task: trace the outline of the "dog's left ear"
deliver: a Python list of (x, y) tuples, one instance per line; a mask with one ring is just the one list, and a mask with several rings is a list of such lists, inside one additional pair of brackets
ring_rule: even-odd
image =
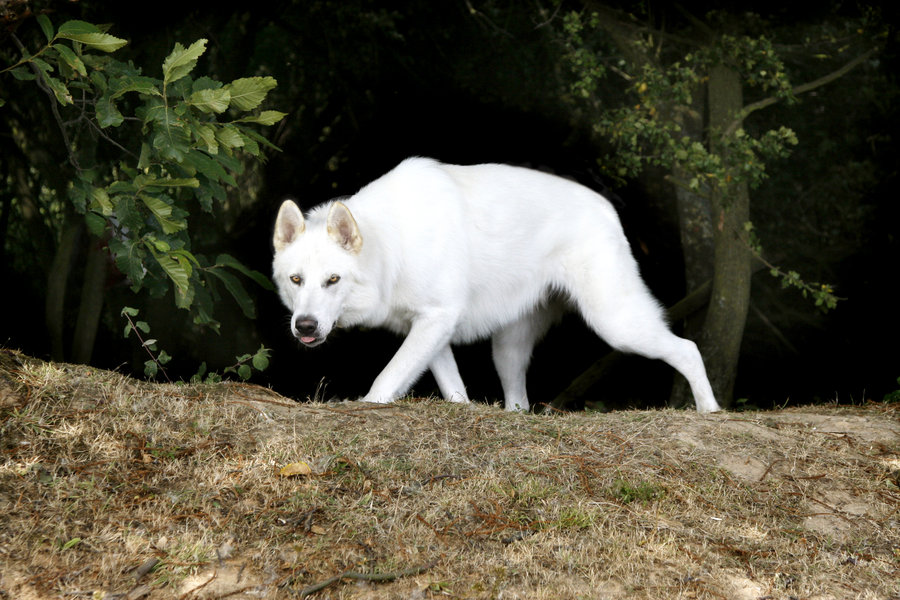
[(273, 238), (273, 245), (276, 252), (279, 252), (293, 242), (305, 229), (305, 222), (302, 212), (294, 201), (288, 199), (283, 202), (280, 208), (276, 219), (275, 230)]
[(343, 248), (348, 251), (354, 253), (358, 253), (362, 246), (363, 240), (356, 222), (349, 210), (344, 204), (338, 201), (333, 203), (329, 211), (327, 221), (327, 230), (330, 237)]

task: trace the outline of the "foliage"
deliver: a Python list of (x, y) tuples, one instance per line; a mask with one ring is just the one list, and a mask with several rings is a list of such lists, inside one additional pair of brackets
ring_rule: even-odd
[[(722, 36), (717, 44), (686, 53), (667, 64), (645, 61), (640, 65), (620, 65), (616, 68), (629, 82), (631, 100), (620, 107), (603, 110), (594, 125), (595, 131), (613, 144), (615, 151), (604, 156), (603, 162), (618, 178), (633, 177), (650, 165), (679, 170), (695, 175), (689, 181), (680, 183), (697, 192), (745, 181), (755, 188), (765, 177), (765, 159), (787, 157), (790, 146), (798, 144), (796, 137), (789, 128), (782, 127), (755, 137), (739, 126), (740, 118), (736, 116), (734, 130), (711, 133), (718, 144), (724, 144), (727, 150), (714, 151), (715, 144), (705, 144), (684, 133), (678, 114), (689, 110), (693, 96), (708, 79), (709, 69), (724, 62), (741, 72), (745, 83), (774, 91), (780, 97), (791, 99), (790, 83), (770, 41), (765, 38)], [(586, 96), (593, 92), (606, 72), (593, 52), (585, 50), (584, 31), (598, 26), (598, 15), (591, 15), (586, 26), (580, 13), (570, 13), (565, 19), (567, 58), (575, 79), (572, 86), (577, 95)], [(638, 37), (632, 42), (641, 55), (653, 55), (653, 40)]]
[[(143, 335), (150, 335), (150, 326), (146, 321), (138, 320), (139, 310), (132, 307), (124, 307), (120, 313), (127, 321), (124, 331), (124, 337), (128, 337), (133, 332), (150, 358), (144, 362), (144, 372), (147, 377), (154, 378), (161, 372), (166, 380), (171, 382), (164, 366), (170, 362), (172, 357), (164, 350), (157, 348), (157, 339), (151, 338), (144, 339)], [(261, 372), (268, 368), (270, 353), (269, 349), (262, 345), (255, 354), (246, 354), (236, 357), (236, 363), (225, 368), (224, 372), (238, 375), (242, 380), (248, 380), (252, 375), (254, 369)], [(193, 383), (209, 383), (221, 381), (222, 376), (215, 372), (207, 372), (207, 364), (203, 362), (196, 373), (189, 379)]]
[(897, 380), (898, 389), (895, 390), (888, 393), (884, 396), (883, 401), (887, 403), (891, 403), (900, 402), (900, 377), (898, 377)]
[[(23, 82), (33, 82), (51, 97), (52, 111), (64, 140), (74, 175), (68, 187), (68, 198), (92, 234), (104, 240), (117, 268), (127, 277), (133, 292), (145, 291), (157, 298), (172, 289), (176, 306), (190, 311), (196, 324), (220, 330), (212, 311), (223, 287), (248, 318), (255, 318), (255, 307), (238, 274), (270, 290), (270, 280), (225, 253), (212, 258), (193, 250), (189, 222), (198, 209), (208, 214), (227, 201), (227, 188), (237, 186), (236, 177), (242, 173), (241, 155), (264, 161), (264, 149), (277, 149), (251, 127), (273, 125), (286, 115), (275, 110), (257, 110), (277, 83), (273, 77), (246, 77), (225, 84), (208, 77), (191, 77), (198, 61), (205, 51), (207, 40), (201, 39), (185, 47), (178, 43), (162, 63), (158, 76), (147, 75), (139, 68), (109, 56), (127, 43), (95, 25), (81, 21), (67, 21), (56, 29), (44, 14), (37, 19), (47, 43), (31, 55), (20, 42), (21, 60), (2, 71)], [(102, 139), (115, 153), (115, 159), (100, 158), (94, 138)], [(129, 321), (129, 330), (137, 331), (138, 324)]]
[(135, 320), (139, 313), (138, 309), (131, 307), (124, 307), (120, 313), (127, 321), (123, 335), (127, 338), (133, 332), (138, 339), (142, 347), (150, 357), (145, 363), (145, 375), (152, 378), (161, 372), (167, 380), (171, 382), (168, 375), (165, 370), (164, 365), (171, 361), (171, 356), (164, 351), (157, 348), (157, 340), (153, 338), (144, 339), (143, 334), (150, 334), (150, 326), (146, 321), (140, 320)]
[(652, 501), (662, 499), (665, 495), (665, 488), (655, 483), (646, 481), (641, 481), (633, 483), (624, 479), (617, 479), (610, 488), (609, 493), (613, 498), (625, 504), (629, 504), (633, 502), (638, 501), (645, 504)]
[[(730, 186), (745, 184), (755, 189), (767, 178), (766, 162), (786, 158), (799, 139), (790, 128), (782, 126), (754, 135), (744, 128), (743, 121), (750, 108), (735, 116), (731, 124), (722, 130), (709, 131), (703, 140), (686, 133), (683, 124), (687, 114), (693, 112), (693, 96), (702, 91), (712, 69), (722, 64), (740, 74), (743, 83), (787, 102), (794, 102), (793, 89), (784, 66), (770, 40), (764, 36), (720, 35), (709, 44), (695, 47), (667, 61), (646, 59), (634, 64), (620, 62), (614, 69), (628, 81), (629, 98), (618, 106), (598, 111), (594, 125), (595, 132), (612, 144), (614, 150), (603, 157), (601, 164), (612, 176), (621, 179), (636, 176), (649, 166), (668, 169), (670, 182), (706, 197), (717, 192), (727, 198)], [(588, 50), (587, 34), (601, 25), (597, 14), (587, 16), (572, 12), (564, 18), (564, 39), (567, 60), (573, 73), (572, 91), (576, 96), (589, 97), (597, 88), (602, 77), (608, 72), (595, 52)], [(795, 271), (786, 271), (769, 264), (770, 272), (781, 279), (783, 287), (798, 287), (805, 296), (811, 296), (822, 310), (834, 308), (838, 300), (829, 284), (807, 283)], [(636, 35), (632, 41), (637, 57), (657, 57), (660, 53), (651, 36)], [(738, 232), (762, 262), (762, 243), (753, 235), (753, 224), (747, 221), (744, 232)], [(686, 175), (686, 180), (679, 179), (675, 173)]]

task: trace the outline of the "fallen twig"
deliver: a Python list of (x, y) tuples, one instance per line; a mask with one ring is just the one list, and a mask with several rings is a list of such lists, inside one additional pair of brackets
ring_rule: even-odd
[(378, 582), (392, 581), (399, 578), (411, 576), (419, 574), (433, 567), (438, 562), (434, 560), (423, 565), (402, 571), (380, 574), (369, 574), (352, 571), (347, 571), (316, 584), (308, 586), (300, 591), (300, 597), (306, 597), (344, 579), (352, 579), (365, 581)]

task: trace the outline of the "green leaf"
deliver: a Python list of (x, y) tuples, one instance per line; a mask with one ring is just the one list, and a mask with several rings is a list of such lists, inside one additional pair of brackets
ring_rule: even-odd
[(52, 41), (54, 36), (54, 32), (52, 24), (49, 18), (44, 14), (38, 14), (36, 19), (44, 34), (48, 42)]
[(194, 315), (193, 323), (207, 327), (218, 333), (220, 332), (220, 323), (213, 318), (212, 315), (214, 304), (218, 299), (217, 295), (215, 301), (210, 293), (210, 286), (206, 285), (194, 285), (195, 295), (194, 301), (192, 308)]
[(245, 143), (243, 138), (237, 128), (232, 125), (226, 125), (216, 130), (216, 139), (221, 145), (227, 148), (235, 148), (242, 147)]
[(113, 52), (127, 44), (127, 41), (102, 32), (99, 28), (92, 24), (83, 21), (73, 20), (62, 24), (56, 36), (58, 38), (66, 39), (79, 42), (89, 47), (105, 52)]
[(194, 92), (190, 97), (190, 103), (204, 113), (221, 113), (228, 109), (231, 98), (230, 92), (226, 89), (204, 89)]
[(265, 146), (273, 150), (280, 152), (280, 148), (270, 142), (263, 136), (252, 130), (248, 128), (243, 128), (242, 130), (245, 137), (251, 138), (253, 140), (257, 143)]
[(108, 89), (108, 85), (107, 78), (99, 70), (93, 69), (89, 73), (88, 78), (92, 84), (96, 87), (97, 91), (101, 94), (105, 94)]
[(205, 52), (207, 39), (199, 39), (186, 49), (180, 43), (176, 43), (173, 50), (162, 64), (164, 86), (182, 78), (190, 73), (196, 65), (198, 59)]
[(171, 248), (170, 244), (164, 240), (161, 240), (153, 237), (148, 240), (152, 244), (153, 248), (160, 252), (170, 252)]
[(58, 102), (65, 106), (73, 103), (72, 97), (67, 87), (62, 82), (55, 78), (48, 76), (45, 74), (44, 79), (53, 92)]
[(57, 44), (50, 47), (56, 50), (67, 65), (83, 77), (87, 77), (87, 71), (84, 63), (68, 46), (61, 44)]
[(185, 187), (196, 188), (200, 185), (198, 180), (195, 178), (158, 178), (152, 175), (146, 175), (142, 174), (135, 177), (134, 183), (140, 191), (148, 188)]
[(166, 124), (177, 121), (177, 117), (173, 111), (165, 103), (162, 98), (153, 97), (145, 100), (144, 104), (135, 111), (136, 115), (142, 119), (143, 124), (147, 124), (153, 122), (160, 124)]
[(106, 217), (112, 216), (113, 212), (113, 206), (110, 200), (107, 190), (103, 188), (94, 187), (91, 192), (91, 201), (89, 207), (92, 210), (96, 210)]
[(141, 143), (141, 150), (138, 161), (137, 168), (141, 170), (148, 169), (151, 163), (151, 152), (150, 145), (145, 142)]
[(215, 158), (228, 170), (232, 173), (239, 175), (243, 173), (244, 167), (242, 162), (236, 157), (225, 154), (221, 154)]
[(269, 350), (263, 346), (261, 346), (257, 353), (253, 356), (252, 361), (253, 367), (259, 371), (264, 371), (269, 365)]
[(138, 195), (150, 211), (154, 214), (164, 233), (169, 234), (177, 232), (187, 228), (187, 223), (182, 219), (177, 220), (172, 218), (172, 206), (163, 199), (159, 197), (144, 193)]
[(221, 82), (206, 76), (201, 76), (194, 80), (191, 85), (191, 92), (194, 92), (207, 89), (221, 89), (225, 85)]
[(258, 144), (250, 137), (246, 135), (242, 129), (240, 133), (243, 143), (243, 147), (246, 152), (255, 157), (260, 157), (260, 152)]
[(236, 186), (236, 181), (225, 169), (219, 161), (206, 155), (202, 152), (197, 150), (192, 150), (185, 158), (184, 163), (192, 167), (210, 180), (215, 182), (222, 181), (229, 185)]
[(139, 313), (139, 309), (131, 307), (127, 306), (123, 307), (120, 314), (125, 315), (127, 315), (133, 317), (138, 315)]
[(190, 149), (190, 134), (186, 128), (177, 123), (169, 123), (158, 128), (153, 138), (153, 147), (163, 159), (170, 160), (180, 163), (184, 160), (184, 156)]
[(106, 229), (106, 219), (102, 216), (94, 212), (88, 211), (85, 215), (85, 222), (91, 234), (97, 237), (101, 237), (104, 233)]
[(252, 110), (260, 105), (270, 90), (277, 86), (277, 81), (272, 77), (254, 77), (237, 79), (225, 86), (225, 89), (230, 91), (232, 107), (244, 111)]
[(74, 537), (62, 545), (61, 550), (65, 551), (70, 549), (78, 545), (82, 542), (82, 539), (78, 537)]
[(140, 288), (142, 282), (144, 277), (144, 266), (142, 260), (142, 252), (139, 246), (136, 245), (133, 240), (126, 238), (112, 237), (109, 242), (109, 247), (111, 252), (114, 257), (117, 268), (129, 278), (133, 288)]
[(256, 123), (267, 126), (273, 125), (283, 119), (288, 114), (283, 112), (272, 110), (266, 110), (257, 115), (253, 115), (244, 117), (233, 122), (236, 123)]
[(111, 98), (117, 98), (129, 92), (136, 92), (144, 95), (161, 97), (162, 94), (158, 87), (159, 80), (149, 77), (134, 75), (127, 75), (114, 79), (109, 86), (112, 92)]
[(16, 80), (23, 81), (32, 81), (36, 79), (36, 75), (30, 70), (23, 66), (12, 69), (10, 72)]
[(110, 96), (104, 96), (99, 98), (96, 104), (95, 109), (97, 121), (101, 128), (113, 127), (117, 127), (124, 122), (124, 117), (118, 109)]
[(269, 278), (263, 274), (247, 267), (231, 255), (225, 254), (219, 254), (216, 258), (216, 265), (231, 268), (250, 278), (266, 290), (273, 291), (274, 287)]
[(252, 300), (236, 276), (221, 269), (211, 268), (206, 271), (215, 276), (221, 280), (225, 287), (238, 304), (245, 316), (251, 319), (255, 319), (255, 306)]
[(204, 376), (207, 370), (207, 366), (205, 361), (202, 361), (196, 373), (190, 377), (190, 383), (198, 383), (202, 382)]
[(121, 227), (133, 231), (140, 231), (144, 226), (145, 218), (132, 191), (128, 194), (116, 196), (113, 201), (115, 208), (117, 219)]
[(252, 375), (252, 370), (250, 366), (245, 364), (243, 364), (238, 367), (238, 374), (244, 381), (249, 380)]
[(218, 143), (215, 138), (215, 130), (211, 125), (191, 122), (190, 125), (191, 132), (196, 140), (206, 145), (206, 150), (211, 154), (216, 154), (218, 151)]
[(176, 254), (154, 254), (154, 257), (162, 269), (167, 274), (178, 290), (183, 294), (188, 291), (191, 272), (191, 268), (189, 262), (183, 257)]
[(151, 360), (147, 360), (144, 364), (145, 366), (144, 373), (148, 378), (152, 378), (156, 376), (158, 371), (158, 367), (155, 361)]
[(178, 255), (179, 259), (183, 259), (193, 264), (199, 268), (201, 265), (198, 259), (190, 252), (183, 249), (171, 251), (173, 255)]

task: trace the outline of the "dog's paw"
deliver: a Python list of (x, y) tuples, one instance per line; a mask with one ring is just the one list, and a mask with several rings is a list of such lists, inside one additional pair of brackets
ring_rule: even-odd
[(359, 399), (360, 401), (369, 403), (382, 404), (389, 404), (394, 402), (395, 398), (386, 397), (379, 395), (374, 395), (371, 393)]

